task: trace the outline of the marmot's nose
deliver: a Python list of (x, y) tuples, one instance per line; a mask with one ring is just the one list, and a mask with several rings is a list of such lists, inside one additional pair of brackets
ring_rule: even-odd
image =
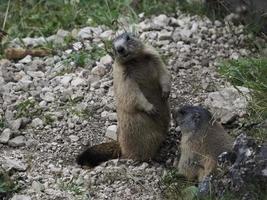
[(126, 50), (125, 49), (123, 46), (118, 46), (117, 48), (117, 52), (120, 54), (124, 54)]

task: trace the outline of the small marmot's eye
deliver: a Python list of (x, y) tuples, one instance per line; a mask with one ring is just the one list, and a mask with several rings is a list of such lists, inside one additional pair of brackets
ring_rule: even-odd
[(181, 115), (185, 115), (187, 113), (183, 110), (179, 110), (179, 112)]

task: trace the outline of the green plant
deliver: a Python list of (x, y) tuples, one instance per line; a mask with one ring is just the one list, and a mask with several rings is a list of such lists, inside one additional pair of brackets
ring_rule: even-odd
[(17, 104), (16, 107), (17, 112), (16, 114), (16, 118), (23, 117), (27, 117), (31, 118), (39, 116), (42, 114), (42, 110), (34, 99), (27, 99)]
[(47, 124), (52, 124), (55, 120), (56, 119), (52, 116), (54, 115), (48, 114), (44, 114), (43, 119), (46, 125)]
[(184, 176), (178, 173), (177, 169), (173, 168), (175, 169), (170, 169), (162, 179), (162, 182), (165, 187), (164, 193), (165, 199), (176, 200), (192, 200), (197, 198), (196, 196), (197, 188), (194, 186), (195, 182), (188, 181)]
[(11, 181), (11, 179), (6, 171), (0, 167), (0, 197), (1, 199), (8, 196), (12, 193), (18, 189), (18, 187), (12, 179)]
[(224, 75), (233, 85), (239, 86), (243, 86), (251, 89), (253, 99), (252, 100), (252, 108), (254, 112), (265, 118), (267, 117), (267, 75), (266, 77), (267, 71), (267, 58), (246, 58), (248, 59), (231, 60), (226, 62), (222, 64), (219, 68), (220, 73)]
[[(174, 13), (177, 11), (178, 7), (178, 3), (180, 0), (142, 0), (136, 1), (132, 0), (132, 5), (135, 10), (139, 13), (144, 12), (146, 16), (148, 16), (156, 14), (167, 14)], [(133, 5), (134, 4), (134, 2), (139, 2), (135, 4), (137, 5)]]
[[(180, 7), (181, 11), (186, 12), (184, 13), (189, 13), (189, 14), (202, 16), (209, 15), (211, 16), (212, 13), (212, 18), (214, 18), (213, 11), (211, 8), (208, 13), (208, 9), (207, 6), (200, 2), (197, 2), (189, 3), (186, 1), (180, 1)], [(212, 12), (210, 12), (211, 10)]]
[(74, 180), (72, 179), (71, 179), (67, 181), (62, 182), (64, 181), (60, 181), (59, 184), (59, 188), (60, 188), (65, 191), (68, 191), (74, 194), (75, 195), (81, 195), (83, 194), (83, 190), (82, 192), (81, 187), (83, 185), (78, 185), (72, 181)]

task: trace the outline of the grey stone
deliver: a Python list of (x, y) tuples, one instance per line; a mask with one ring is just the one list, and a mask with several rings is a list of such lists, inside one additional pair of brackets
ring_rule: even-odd
[(27, 38), (22, 39), (23, 43), (26, 47), (35, 47), (43, 45), (47, 42), (46, 41), (44, 37), (34, 38), (27, 37)]
[(8, 128), (6, 128), (6, 130), (5, 128), (0, 136), (0, 143), (6, 144), (9, 140), (12, 134), (11, 130)]
[(19, 63), (26, 64), (30, 63), (32, 60), (32, 56), (31, 55), (27, 55), (27, 56), (20, 60), (19, 59)]
[(170, 32), (166, 30), (162, 30), (159, 34), (159, 40), (171, 40), (172, 38), (172, 32)]
[(8, 121), (9, 126), (11, 129), (16, 131), (20, 129), (22, 123), (22, 119), (20, 118), (18, 118), (18, 119), (10, 121), (9, 123)]
[(16, 159), (11, 159), (7, 157), (4, 157), (3, 161), (1, 161), (2, 163), (3, 168), (7, 171), (11, 171), (9, 170), (14, 169), (18, 171), (26, 171), (26, 170), (28, 166), (21, 161)]
[(112, 125), (107, 128), (105, 136), (108, 138), (115, 140), (117, 140), (117, 125)]
[(100, 65), (99, 65), (95, 67), (94, 67), (91, 72), (93, 75), (104, 76), (106, 74), (106, 70), (104, 66)]
[(153, 19), (153, 23), (161, 27), (166, 27), (170, 21), (170, 20), (166, 15), (162, 14), (154, 18)]
[(83, 28), (78, 32), (77, 37), (81, 39), (89, 39), (93, 37), (93, 32), (92, 27), (86, 27), (84, 28)]
[(33, 181), (32, 184), (32, 189), (37, 193), (39, 193), (44, 190), (44, 186), (39, 182), (37, 181)]
[(35, 118), (34, 120), (33, 118), (31, 125), (35, 128), (39, 128), (37, 127), (42, 128), (44, 124), (43, 125), (43, 121), (39, 118)]
[(72, 76), (68, 75), (67, 75), (63, 77), (60, 82), (62, 82), (60, 83), (66, 86), (69, 85), (70, 81), (72, 80)]
[(41, 71), (28, 71), (27, 74), (34, 78), (42, 78), (46, 75)]
[(87, 81), (86, 83), (86, 80), (79, 77), (74, 78), (71, 82), (71, 85), (75, 87), (79, 86), (86, 85)]
[(113, 36), (113, 31), (111, 30), (106, 30), (108, 31), (104, 31), (104, 32), (100, 34), (100, 38), (104, 39), (105, 40), (111, 40)]
[(117, 121), (117, 113), (113, 112), (115, 113), (108, 113), (107, 115), (109, 120), (112, 121)]
[(20, 147), (25, 145), (26, 138), (23, 136), (18, 136), (14, 138), (10, 140), (9, 139), (8, 145), (14, 147)]
[(205, 101), (205, 105), (209, 107), (214, 114), (216, 118), (220, 118), (222, 123), (227, 123), (232, 120), (237, 116), (242, 117), (245, 113), (246, 115), (246, 110), (248, 103), (247, 98), (249, 99), (250, 98), (248, 89), (244, 87), (237, 87), (237, 89), (233, 87), (228, 87), (230, 88), (221, 89), (223, 90), (209, 93), (207, 98)]
[(62, 29), (59, 29), (57, 32), (57, 36), (63, 38), (70, 36), (72, 34), (70, 32)]
[(55, 97), (53, 93), (51, 92), (47, 92), (43, 95), (40, 95), (41, 98), (47, 102), (53, 102), (55, 99)]
[(26, 195), (19, 195), (15, 194), (11, 200), (31, 200), (31, 197)]
[(70, 135), (69, 137), (72, 142), (77, 142), (79, 139), (79, 137), (75, 135)]
[(33, 82), (30, 80), (22, 79), (18, 82), (18, 86), (21, 90), (25, 91), (29, 91), (27, 90), (29, 89)]
[(100, 60), (100, 63), (106, 66), (111, 66), (113, 61), (112, 57), (111, 56), (107, 54), (108, 55), (103, 56)]

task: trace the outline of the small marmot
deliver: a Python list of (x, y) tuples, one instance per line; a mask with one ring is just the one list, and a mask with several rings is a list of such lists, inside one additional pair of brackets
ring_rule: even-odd
[(215, 168), (217, 163), (217, 159), (220, 154), (224, 152), (232, 151), (233, 139), (228, 135), (224, 129), (221, 124), (214, 120), (210, 112), (202, 107), (196, 106), (185, 106), (179, 109), (178, 109), (173, 112), (174, 119), (176, 123), (180, 124), (182, 134), (181, 145), (181, 156), (178, 165), (178, 172), (184, 175), (190, 180), (198, 179), (200, 181), (210, 174)]
[(153, 158), (159, 149), (167, 134), (170, 120), (170, 113), (168, 99), (170, 92), (171, 85), (170, 80), (170, 76), (158, 53), (151, 47), (146, 45), (136, 37), (129, 33), (123, 33), (115, 38), (113, 42), (113, 47), (115, 55), (115, 62), (113, 67), (114, 89), (118, 118), (118, 141), (96, 145), (89, 148), (77, 157), (77, 163), (81, 165), (94, 166), (109, 159), (120, 157), (140, 161), (146, 161)]

